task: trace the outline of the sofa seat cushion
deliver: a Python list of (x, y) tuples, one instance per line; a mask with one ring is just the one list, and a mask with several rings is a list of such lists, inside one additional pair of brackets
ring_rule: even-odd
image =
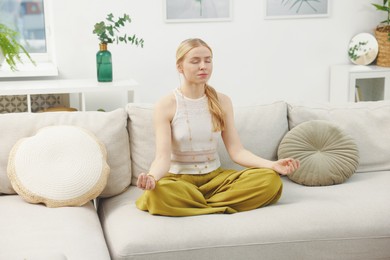
[(390, 126), (390, 99), (384, 101), (349, 103), (342, 104), (320, 103), (311, 103), (307, 102), (295, 103), (289, 103), (288, 108), (289, 129), (292, 129), (301, 123), (312, 120), (326, 120), (335, 124), (341, 128), (355, 140), (359, 150), (359, 165), (356, 172), (369, 172), (390, 170), (390, 151), (389, 147), (390, 141), (390, 136), (389, 132)]
[(61, 112), (39, 113), (22, 113), (0, 114), (0, 121), (1, 130), (0, 141), (0, 193), (11, 194), (15, 194), (7, 175), (8, 156), (12, 148), (19, 139), (34, 135), (42, 128), (47, 126), (64, 125), (69, 125), (81, 127), (90, 131), (105, 145), (107, 152), (107, 162), (110, 167), (110, 175), (108, 179), (107, 184), (100, 196), (107, 197), (115, 195), (120, 193), (127, 188), (131, 180), (131, 165), (129, 160), (130, 152), (128, 142), (128, 133), (126, 128), (127, 120), (127, 114), (123, 108), (108, 112), (99, 112), (95, 111), (79, 112)]
[(291, 174), (287, 175), (287, 177), (297, 183), (310, 186), (330, 185), (343, 183), (346, 180), (355, 172), (358, 166), (359, 153), (355, 141), (341, 129), (336, 125), (324, 120), (311, 120), (300, 124), (287, 133), (279, 145), (278, 154), (279, 158), (294, 158), (299, 160), (301, 165), (299, 169)]
[(15, 191), (27, 201), (33, 203), (43, 203), (49, 207), (76, 206), (82, 205), (94, 199), (102, 192), (106, 185), (109, 174), (109, 167), (107, 163), (107, 153), (104, 145), (92, 132), (80, 127), (65, 125), (58, 126), (50, 126), (42, 128), (34, 136), (23, 138), (16, 143), (10, 153), (8, 167), (7, 169), (9, 178)]
[[(82, 259), (109, 260), (110, 257), (98, 217), (95, 208), (91, 202), (79, 207), (71, 207), (49, 208), (42, 205), (26, 203), (19, 195), (4, 195), (0, 197), (0, 210), (1, 214), (0, 229), (0, 259), (34, 259), (38, 257), (48, 255), (58, 257), (52, 259), (61, 259), (61, 257), (67, 257), (64, 259)], [(16, 258), (16, 256), (23, 256), (23, 258)], [(15, 256), (15, 258), (9, 258), (7, 257)]]
[(297, 184), (286, 178), (282, 178), (284, 183), (284, 192), (280, 201), (276, 204), (256, 210), (228, 215), (215, 214), (190, 217), (172, 217), (154, 216), (135, 208), (135, 201), (143, 192), (134, 186), (123, 194), (101, 201), (99, 213), (106, 239), (113, 260), (126, 259), (257, 259), (300, 259), (317, 259), (319, 252), (326, 252), (327, 259), (386, 259), (390, 257), (390, 206), (388, 208), (390, 172), (374, 172), (370, 174), (355, 174), (342, 185), (310, 187)]

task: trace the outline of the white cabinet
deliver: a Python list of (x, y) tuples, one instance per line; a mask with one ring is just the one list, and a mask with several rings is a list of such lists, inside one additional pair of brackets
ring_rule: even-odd
[(345, 65), (336, 65), (331, 67), (330, 80), (330, 102), (335, 103), (346, 102), (369, 101), (385, 100), (390, 99), (390, 68), (375, 66)]
[(134, 95), (134, 89), (138, 84), (135, 80), (131, 79), (119, 80), (107, 83), (100, 83), (95, 79), (78, 79), (74, 80), (42, 80), (20, 81), (0, 81), (0, 96), (9, 95), (26, 95), (28, 112), (31, 112), (31, 96), (39, 94), (70, 94), (70, 106), (75, 107), (82, 111), (102, 109), (110, 111), (120, 107), (124, 107), (128, 103), (133, 101)]

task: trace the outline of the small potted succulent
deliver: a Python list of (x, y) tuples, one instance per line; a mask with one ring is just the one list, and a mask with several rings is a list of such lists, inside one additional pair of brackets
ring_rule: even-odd
[(390, 0), (383, 0), (382, 5), (373, 3), (372, 4), (377, 10), (382, 11), (386, 13), (386, 19), (381, 22), (377, 27), (375, 31), (375, 35), (377, 39), (379, 46), (379, 51), (377, 61), (377, 65), (379, 66), (390, 67)]
[(35, 65), (34, 60), (30, 56), (27, 50), (23, 47), (18, 39), (18, 33), (10, 28), (4, 24), (0, 24), (0, 69), (2, 62), (6, 61), (12, 71), (17, 71), (17, 63), (23, 63), (21, 54), (25, 54), (28, 59)]
[(99, 44), (99, 50), (96, 55), (97, 69), (97, 76), (99, 82), (112, 82), (112, 66), (111, 53), (107, 49), (107, 45), (111, 43), (124, 43), (134, 45), (143, 48), (144, 44), (144, 40), (138, 37), (134, 34), (129, 36), (125, 33), (123, 34), (119, 31), (127, 24), (131, 23), (131, 19), (129, 15), (125, 14), (121, 17), (115, 18), (113, 14), (109, 13), (104, 21), (102, 21), (95, 24), (93, 32), (95, 34), (98, 36)]

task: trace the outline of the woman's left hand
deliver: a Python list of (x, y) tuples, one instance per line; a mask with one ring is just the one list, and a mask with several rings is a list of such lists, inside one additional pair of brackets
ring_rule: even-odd
[(137, 187), (142, 189), (145, 190), (152, 190), (155, 188), (157, 180), (153, 177), (154, 176), (147, 173), (141, 173), (138, 177), (137, 183)]
[(286, 158), (284, 159), (279, 159), (279, 160), (274, 162), (272, 169), (279, 173), (279, 174), (286, 175), (290, 174), (297, 170), (300, 166), (300, 164), (299, 160), (296, 160), (292, 158)]

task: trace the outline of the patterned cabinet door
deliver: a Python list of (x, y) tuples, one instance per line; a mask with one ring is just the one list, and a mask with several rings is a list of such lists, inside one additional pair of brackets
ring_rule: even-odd
[[(44, 94), (40, 95), (31, 95), (31, 108), (32, 112), (38, 112), (38, 111), (52, 107), (56, 107), (61, 106), (67, 107), (69, 104), (69, 98), (68, 94)], [(16, 95), (14, 96), (0, 96), (0, 113), (8, 113), (23, 112), (27, 112), (27, 95)]]

